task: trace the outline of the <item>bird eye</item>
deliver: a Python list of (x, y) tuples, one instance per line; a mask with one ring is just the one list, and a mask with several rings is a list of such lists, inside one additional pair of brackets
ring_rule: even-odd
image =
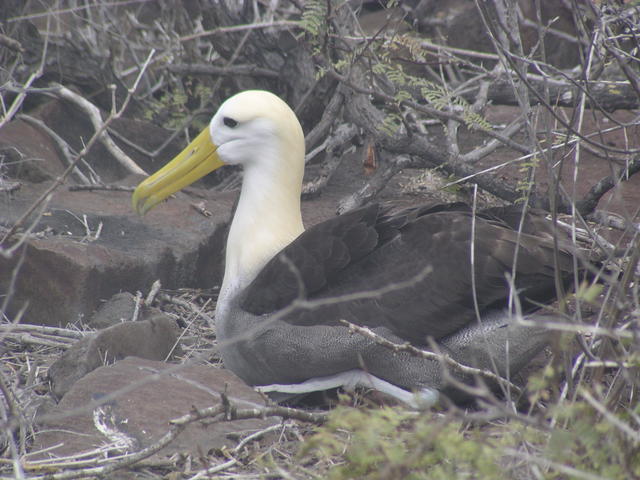
[(230, 128), (234, 128), (238, 125), (238, 121), (237, 121), (230, 117), (224, 117), (223, 120), (224, 125)]

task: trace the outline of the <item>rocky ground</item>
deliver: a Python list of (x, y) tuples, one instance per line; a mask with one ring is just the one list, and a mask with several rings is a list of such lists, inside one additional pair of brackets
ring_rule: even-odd
[[(14, 435), (0, 438), (0, 475), (7, 479), (21, 471), (25, 478), (223, 478), (322, 478), (344, 461), (343, 452), (324, 455), (299, 451), (327, 418), (328, 404), (367, 406), (392, 403), (388, 400), (362, 391), (350, 396), (317, 399), (298, 409), (279, 408), (225, 370), (216, 351), (215, 330), (211, 327), (222, 271), (226, 231), (238, 190), (237, 174), (218, 182), (201, 181), (141, 218), (132, 211), (129, 198), (134, 185), (178, 153), (185, 140), (175, 139), (158, 155), (151, 155), (172, 133), (137, 112), (112, 120), (109, 133), (114, 145), (98, 140), (86, 109), (62, 96), (31, 102), (0, 129), (0, 341), (2, 419)], [(326, 186), (303, 200), (303, 217), (307, 227), (337, 213), (355, 193), (368, 189), (379, 168), (365, 134), (341, 148), (346, 152)], [(475, 198), (472, 185), (440, 169), (403, 168), (376, 197), (405, 205), (428, 201), (464, 201), (482, 206), (501, 205), (504, 201), (481, 190)], [(640, 200), (640, 176), (636, 175), (608, 190), (597, 205), (601, 216), (591, 216), (591, 235), (613, 243), (633, 265)], [(587, 145), (579, 156), (579, 169), (574, 162), (575, 144), (558, 140), (556, 160), (567, 162), (562, 185), (572, 199), (582, 198), (623, 166)], [(634, 108), (609, 112), (592, 110), (580, 120), (580, 133), (619, 151), (636, 152), (640, 145), (640, 128)], [(637, 272), (632, 268), (619, 298), (605, 293), (570, 318), (587, 326), (609, 316), (614, 319), (602, 328), (637, 329)], [(500, 148), (474, 165), (477, 170), (493, 168), (492, 175), (507, 186), (523, 182), (523, 167), (512, 150)], [(594, 334), (580, 330), (575, 341), (554, 345), (554, 352), (568, 351), (578, 379), (587, 360), (612, 368), (605, 355), (592, 359), (583, 343), (593, 346)], [(634, 368), (629, 357), (615, 357), (618, 370), (602, 370), (596, 381), (634, 397)], [(569, 394), (545, 383), (521, 423), (557, 424), (557, 416), (549, 422), (537, 401)], [(520, 107), (490, 104), (482, 114), (494, 128), (506, 126), (519, 117)], [(468, 35), (451, 35), (451, 46), (478, 49), (465, 10), (451, 22)], [(478, 130), (460, 126), (457, 138), (460, 154), (482, 147), (488, 139)], [(324, 174), (323, 154), (309, 162), (305, 179), (309, 188)], [(431, 123), (425, 128), (431, 142), (445, 148), (449, 137), (443, 127)], [(501, 410), (481, 426), (496, 438), (509, 415)], [(630, 355), (634, 342), (608, 333), (614, 351)], [(550, 183), (547, 169), (538, 168), (534, 181), (540, 192)], [(556, 364), (547, 363), (550, 350), (535, 370), (542, 379)], [(462, 413), (431, 411), (424, 415), (435, 422)], [(94, 140), (83, 160), (70, 170), (69, 160)], [(362, 17), (364, 27), (376, 30), (378, 12)], [(533, 129), (544, 143), (544, 110)], [(558, 46), (559, 64), (576, 62)], [(119, 148), (135, 163), (135, 168), (120, 159)], [(569, 119), (575, 110), (556, 108), (560, 115)], [(348, 428), (335, 427), (341, 437), (352, 438)], [(313, 127), (307, 111), (305, 125), (308, 135)], [(536, 442), (520, 438), (519, 449)], [(473, 423), (474, 408), (463, 413)], [(405, 421), (397, 431), (410, 431)]]

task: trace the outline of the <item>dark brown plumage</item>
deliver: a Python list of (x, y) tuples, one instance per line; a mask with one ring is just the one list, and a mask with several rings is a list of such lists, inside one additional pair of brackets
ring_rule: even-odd
[[(255, 315), (272, 314), (298, 298), (312, 299), (335, 298), (355, 292), (371, 292), (371, 298), (356, 301), (330, 303), (306, 312), (301, 308), (285, 316), (284, 321), (299, 325), (321, 322), (333, 324), (342, 319), (373, 328), (383, 326), (396, 335), (418, 345), (425, 345), (428, 336), (437, 340), (457, 331), (476, 319), (473, 297), (471, 256), (472, 211), (465, 203), (414, 207), (391, 213), (388, 206), (375, 204), (361, 208), (311, 227), (270, 261), (245, 291), (241, 303), (241, 308)], [(512, 220), (519, 217), (515, 208), (481, 212), (477, 215), (475, 225), (475, 289), (480, 312), (505, 307), (509, 294), (507, 275), (513, 274), (520, 299), (528, 310), (536, 302), (549, 302), (555, 296), (553, 245), (551, 239), (518, 232), (501, 219), (499, 214)], [(570, 272), (571, 258), (568, 252), (560, 250), (562, 278)], [(408, 281), (410, 286), (376, 294), (377, 290)]]

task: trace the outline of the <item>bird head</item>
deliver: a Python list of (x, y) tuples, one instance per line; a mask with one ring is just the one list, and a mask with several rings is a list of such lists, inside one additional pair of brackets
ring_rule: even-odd
[(254, 171), (256, 176), (264, 177), (265, 183), (276, 177), (282, 183), (291, 182), (293, 189), (301, 184), (304, 165), (304, 138), (300, 124), (294, 113), (286, 103), (274, 94), (264, 91), (252, 90), (239, 93), (229, 98), (222, 104), (205, 129), (177, 156), (157, 172), (146, 179), (135, 189), (132, 198), (133, 209), (143, 215), (172, 194), (226, 164), (242, 166), (245, 171)]

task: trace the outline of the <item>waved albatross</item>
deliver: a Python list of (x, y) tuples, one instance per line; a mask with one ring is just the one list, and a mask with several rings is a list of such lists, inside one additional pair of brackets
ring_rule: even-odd
[[(207, 127), (182, 153), (136, 188), (132, 200), (135, 211), (144, 214), (168, 196), (225, 164), (243, 166), (242, 189), (228, 235), (225, 272), (215, 315), (217, 337), (225, 366), (251, 385), (268, 392), (301, 393), (343, 386), (366, 386), (386, 392), (411, 405), (433, 403), (441, 391), (448, 393), (440, 362), (392, 351), (359, 334), (350, 333), (342, 319), (367, 327), (388, 340), (428, 349), (428, 337), (437, 342), (441, 351), (457, 361), (505, 375), (516, 373), (549, 342), (546, 329), (515, 322), (504, 308), (510, 295), (506, 276), (512, 276), (520, 296), (537, 301), (550, 301), (555, 294), (553, 241), (535, 232), (518, 234), (516, 226), (498, 215), (499, 210), (474, 215), (464, 204), (416, 206), (393, 213), (387, 206), (374, 203), (328, 220), (305, 230), (301, 218), (300, 200), (304, 166), (304, 135), (295, 113), (276, 95), (263, 91), (244, 91), (224, 101)], [(560, 251), (559, 258), (562, 271), (570, 267), (570, 254)], [(537, 320), (535, 313), (527, 319)]]

